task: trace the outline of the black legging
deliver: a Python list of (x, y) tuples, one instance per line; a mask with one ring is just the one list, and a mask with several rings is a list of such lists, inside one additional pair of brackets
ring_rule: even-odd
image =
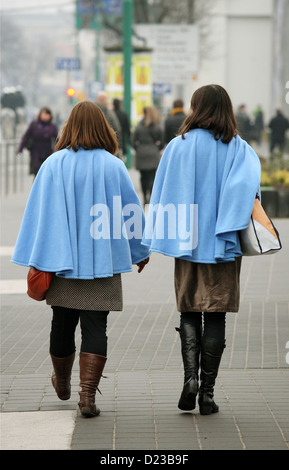
[(52, 306), (53, 314), (51, 325), (50, 342), (50, 353), (56, 357), (65, 357), (71, 355), (75, 350), (75, 331), (80, 319), (81, 335), (81, 352), (85, 352), (102, 355), (106, 357), (107, 353), (107, 339), (106, 332), (108, 311), (97, 311), (81, 310)]
[[(223, 340), (225, 339), (226, 314), (226, 312), (216, 312), (212, 313), (206, 312), (203, 314), (204, 322), (204, 331), (203, 333), (205, 336)], [(202, 312), (181, 312), (181, 322), (186, 323), (190, 323), (196, 326), (197, 329), (201, 329), (202, 325)]]
[(151, 194), (155, 176), (156, 170), (154, 169), (150, 169), (152, 170), (140, 170), (141, 176), (141, 185), (144, 198), (144, 202), (147, 203), (149, 202)]

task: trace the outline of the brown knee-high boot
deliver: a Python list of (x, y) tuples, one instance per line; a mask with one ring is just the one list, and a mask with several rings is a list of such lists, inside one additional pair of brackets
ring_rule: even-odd
[(69, 400), (71, 393), (71, 387), (70, 383), (71, 379), (71, 373), (75, 357), (75, 353), (71, 354), (71, 355), (61, 358), (56, 357), (50, 354), (54, 370), (51, 378), (52, 384), (56, 392), (58, 397), (62, 400)]
[(81, 351), (79, 365), (80, 363), (80, 383), (81, 391), (79, 392), (80, 400), (78, 404), (82, 415), (86, 417), (90, 417), (98, 415), (100, 412), (99, 408), (96, 407), (95, 402), (95, 396), (102, 374), (107, 358), (103, 356), (97, 354), (82, 352)]

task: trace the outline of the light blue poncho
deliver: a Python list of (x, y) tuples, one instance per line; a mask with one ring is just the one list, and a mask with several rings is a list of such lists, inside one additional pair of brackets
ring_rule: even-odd
[[(149, 250), (141, 244), (142, 233), (144, 226), (144, 214), (124, 163), (108, 152), (100, 149), (88, 150), (80, 149), (76, 152), (71, 149), (64, 149), (53, 154), (43, 163), (31, 189), (12, 259), (14, 263), (26, 266), (33, 266), (42, 271), (54, 272), (60, 277), (80, 279), (91, 279), (101, 277), (110, 277), (114, 274), (131, 271), (132, 265), (146, 258)], [(130, 208), (132, 206), (135, 219), (132, 220)]]
[(146, 228), (142, 243), (149, 247), (151, 251), (200, 263), (215, 263), (231, 261), (242, 254), (238, 235), (238, 231), (248, 226), (256, 194), (259, 193), (260, 177), (260, 161), (254, 150), (237, 135), (228, 145), (216, 140), (209, 130), (196, 129), (187, 133), (184, 140), (180, 135), (173, 139), (166, 148), (159, 165), (155, 180), (146, 223)]

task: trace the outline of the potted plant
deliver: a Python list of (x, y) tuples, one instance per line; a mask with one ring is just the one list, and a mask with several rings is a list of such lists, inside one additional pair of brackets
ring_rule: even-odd
[(279, 200), (278, 191), (273, 185), (271, 176), (268, 170), (262, 168), (261, 173), (261, 197), (262, 205), (268, 216), (272, 218), (278, 216), (278, 204)]
[(285, 169), (281, 169), (272, 173), (272, 184), (274, 188), (278, 191), (278, 217), (289, 217), (289, 170)]
[(289, 217), (289, 173), (288, 160), (285, 160), (281, 153), (277, 153), (272, 155), (268, 158), (259, 157), (261, 164), (261, 194), (262, 204), (269, 217)]

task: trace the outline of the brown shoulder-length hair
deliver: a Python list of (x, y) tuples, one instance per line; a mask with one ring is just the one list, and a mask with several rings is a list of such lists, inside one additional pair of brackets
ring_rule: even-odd
[(191, 112), (184, 121), (179, 131), (179, 135), (184, 139), (187, 132), (193, 129), (199, 128), (211, 130), (216, 140), (220, 139), (225, 143), (229, 143), (236, 134), (237, 136), (237, 124), (234, 114), (231, 100), (226, 90), (219, 85), (212, 84), (201, 87), (194, 92), (191, 101)]
[(118, 150), (118, 144), (115, 132), (109, 125), (102, 111), (98, 105), (91, 101), (81, 101), (76, 104), (71, 111), (70, 115), (65, 123), (58, 141), (55, 147), (55, 150), (60, 150), (66, 148), (72, 148), (75, 152), (81, 147), (87, 150), (96, 149), (104, 149), (115, 155)]

